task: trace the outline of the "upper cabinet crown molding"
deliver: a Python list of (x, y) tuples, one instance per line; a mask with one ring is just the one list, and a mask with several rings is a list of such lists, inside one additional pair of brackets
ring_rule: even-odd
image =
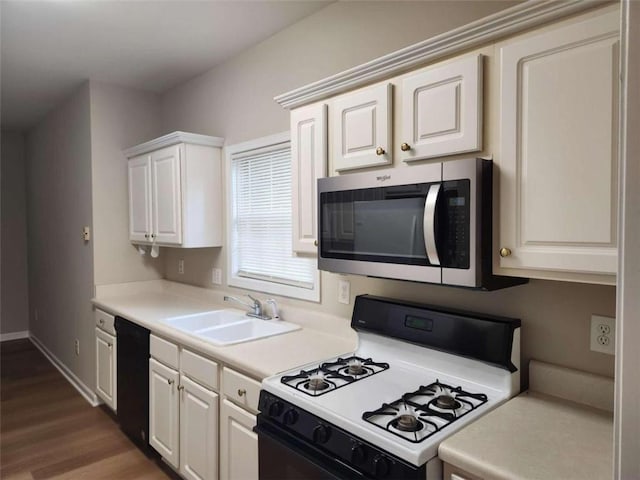
[(224, 138), (178, 131), (171, 133), (146, 142), (126, 149), (123, 152), (128, 159), (142, 154), (151, 152), (162, 148), (181, 143), (187, 143), (197, 145), (220, 147), (224, 146)]
[(324, 99), (407, 71), (413, 68), (490, 42), (515, 33), (562, 18), (575, 13), (595, 7), (604, 2), (573, 0), (559, 2), (555, 0), (540, 1), (528, 1), (405, 48), (391, 53), (371, 61), (275, 97), (274, 100), (284, 108), (291, 109)]

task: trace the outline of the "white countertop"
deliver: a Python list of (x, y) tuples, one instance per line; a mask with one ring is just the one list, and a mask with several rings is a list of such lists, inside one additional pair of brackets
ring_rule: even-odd
[[(152, 333), (193, 349), (242, 371), (260, 380), (266, 377), (303, 365), (324, 360), (353, 351), (357, 348), (357, 336), (349, 326), (349, 319), (328, 318), (322, 314), (292, 308), (280, 309), (285, 320), (303, 326), (300, 330), (247, 342), (224, 346), (217, 346), (176, 329), (162, 322), (166, 318), (203, 312), (232, 306), (216, 302), (215, 293), (200, 288), (160, 281), (156, 282), (140, 282), (116, 289), (99, 288), (92, 302), (98, 308), (123, 317), (149, 329)], [(146, 289), (144, 283), (152, 287)]]
[[(543, 480), (556, 479), (568, 480), (575, 479), (611, 479), (613, 472), (613, 414), (609, 411), (537, 391), (528, 391), (511, 400), (450, 437), (440, 444), (438, 453), (442, 460), (483, 479)], [(575, 376), (564, 377), (565, 385), (557, 385), (562, 395)], [(566, 370), (543, 364), (545, 370)], [(598, 390), (600, 379), (594, 379), (593, 388)], [(549, 386), (540, 384), (541, 389), (547, 390)], [(584, 373), (579, 373), (576, 378), (585, 377)]]

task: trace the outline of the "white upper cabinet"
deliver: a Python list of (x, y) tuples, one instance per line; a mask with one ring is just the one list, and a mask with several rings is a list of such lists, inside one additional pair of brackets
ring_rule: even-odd
[(333, 147), (333, 170), (340, 171), (375, 166), (386, 165), (392, 163), (392, 84), (385, 83), (344, 95), (335, 99), (331, 106), (331, 135)]
[(208, 136), (176, 132), (128, 149), (124, 152), (129, 160), (129, 196), (130, 240), (134, 243), (156, 243), (162, 246), (193, 247), (213, 247), (222, 245), (222, 186), (220, 149), (224, 139)]
[(325, 104), (318, 104), (291, 111), (292, 180), (293, 246), (293, 251), (297, 253), (315, 254), (317, 250), (317, 179), (327, 176), (327, 108)]
[(604, 14), (586, 15), (540, 33), (510, 40), (499, 46), (500, 70), (500, 228), (496, 253), (500, 252), (499, 273), (584, 281), (602, 281), (602, 273), (612, 282), (616, 273), (617, 157), (618, 127), (619, 13), (617, 9), (608, 9)]
[(402, 160), (409, 161), (482, 150), (482, 74), (483, 56), (478, 54), (452, 61), (440, 66), (429, 67), (402, 80), (402, 123), (397, 140), (400, 144)]
[(128, 163), (129, 193), (129, 220), (130, 240), (133, 242), (145, 242), (150, 241), (150, 235), (152, 231), (152, 227), (151, 218), (152, 218), (151, 207), (152, 202), (151, 195), (151, 167), (149, 155), (141, 155), (141, 156), (130, 159)]
[(166, 244), (180, 244), (182, 235), (181, 208), (181, 180), (180, 161), (184, 153), (184, 143), (158, 150), (151, 153), (153, 199), (152, 203), (154, 232), (151, 237), (153, 241)]

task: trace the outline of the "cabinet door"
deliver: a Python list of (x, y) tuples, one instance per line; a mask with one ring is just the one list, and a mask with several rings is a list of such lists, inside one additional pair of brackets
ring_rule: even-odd
[(182, 240), (182, 208), (181, 170), (180, 166), (183, 153), (182, 145), (168, 147), (154, 152), (151, 156), (153, 188), (153, 241), (165, 244), (180, 244)]
[(616, 274), (617, 150), (618, 60), (619, 55), (618, 12), (614, 10), (594, 18), (581, 19), (538, 35), (507, 42), (499, 48), (501, 85), (500, 108), (500, 234), (499, 239), (500, 267), (532, 270), (531, 277), (538, 270), (592, 274)]
[(390, 164), (392, 160), (391, 142), (392, 134), (391, 130), (392, 124), (392, 86), (390, 83), (375, 86), (337, 98), (331, 107), (331, 129), (333, 148), (333, 168), (337, 171)]
[(252, 431), (256, 423), (256, 417), (252, 414), (224, 399), (222, 403), (221, 413), (220, 470), (222, 480), (235, 480), (258, 479), (258, 442), (257, 435)]
[(291, 111), (292, 182), (293, 238), (293, 251), (297, 253), (307, 253), (316, 254), (317, 248), (317, 179), (326, 176), (327, 152), (327, 121), (326, 116), (327, 108), (325, 104), (320, 104)]
[(175, 468), (179, 468), (179, 402), (177, 386), (179, 373), (163, 365), (152, 358), (149, 361), (149, 417), (150, 445), (161, 454), (164, 459)]
[(149, 154), (129, 159), (128, 164), (129, 196), (129, 224), (130, 240), (133, 242), (151, 242), (152, 226), (151, 191), (151, 167)]
[(117, 408), (117, 394), (116, 371), (117, 373), (116, 337), (96, 328), (96, 392), (104, 401), (107, 405), (115, 411)]
[(218, 395), (212, 391), (200, 386), (183, 375), (180, 376), (180, 473), (185, 478), (191, 480), (214, 480), (218, 478)]
[(427, 69), (404, 80), (402, 86), (402, 119), (401, 138), (397, 139), (401, 144), (401, 159), (408, 161), (481, 150), (482, 146), (482, 55), (473, 55), (440, 66)]

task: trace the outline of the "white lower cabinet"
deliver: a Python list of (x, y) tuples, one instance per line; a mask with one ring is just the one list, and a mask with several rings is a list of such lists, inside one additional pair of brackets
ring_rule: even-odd
[(180, 376), (180, 473), (184, 478), (192, 480), (211, 479), (217, 479), (218, 423), (218, 395), (183, 376)]
[(114, 325), (115, 317), (109, 313), (96, 309), (94, 314), (96, 329), (96, 393), (105, 403), (108, 406), (115, 411), (117, 410), (117, 339)]
[(258, 439), (253, 430), (256, 424), (256, 416), (225, 398), (222, 402), (221, 413), (220, 469), (221, 480), (246, 480), (258, 478)]
[(107, 405), (115, 411), (117, 407), (117, 396), (116, 373), (117, 369), (116, 342), (116, 337), (96, 327), (96, 392), (104, 401)]
[(149, 362), (149, 420), (150, 444), (169, 464), (179, 469), (179, 403), (178, 388), (179, 373), (175, 370), (168, 367), (151, 358)]
[(218, 363), (179, 347), (173, 343), (152, 335), (150, 344), (151, 356), (149, 363), (149, 421), (150, 443), (157, 452), (187, 480), (218, 480), (218, 437), (219, 395), (210, 388), (218, 386)]

